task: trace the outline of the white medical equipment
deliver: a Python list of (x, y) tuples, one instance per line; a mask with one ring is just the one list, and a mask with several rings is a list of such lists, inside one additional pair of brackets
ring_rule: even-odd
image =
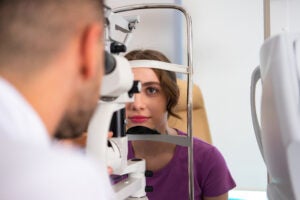
[[(284, 33), (266, 39), (260, 50), (260, 66), (256, 68), (252, 75), (251, 86), (251, 109), (252, 119), (257, 141), (268, 172), (268, 178), (267, 195), (270, 200), (295, 200), (300, 199), (300, 161), (299, 157), (300, 151), (300, 34)], [(257, 117), (255, 101), (256, 84), (260, 78), (262, 85), (261, 110), (261, 117), (260, 124)]]
[[(126, 180), (126, 184), (119, 183), (114, 186), (117, 199), (124, 199), (128, 197), (137, 197), (141, 199), (147, 199), (145, 191), (145, 160), (133, 160), (127, 161), (127, 137), (124, 135), (120, 135), (109, 140), (110, 147), (107, 146), (107, 135), (112, 118), (115, 111), (118, 115), (120, 109), (124, 108), (126, 103), (133, 100), (133, 93), (138, 91), (138, 84), (135, 84), (130, 66), (128, 62), (124, 57), (111, 54), (107, 52), (117, 53), (126, 51), (126, 46), (122, 43), (114, 40), (112, 32), (119, 30), (129, 35), (139, 21), (138, 18), (126, 19), (113, 13), (110, 8), (106, 7), (105, 12), (106, 25), (105, 29), (106, 33), (105, 48), (106, 46), (105, 59), (105, 75), (103, 79), (99, 102), (96, 110), (89, 124), (86, 153), (94, 157), (100, 162), (105, 163), (112, 168), (114, 172), (120, 175), (125, 174), (129, 174), (129, 178)], [(119, 122), (118, 128), (122, 128), (118, 132), (126, 131), (121, 127), (124, 122)], [(115, 131), (114, 134), (120, 134)]]
[[(177, 66), (170, 64), (166, 67), (166, 65), (159, 65), (164, 69), (187, 74), (188, 84), (188, 96), (187, 100), (188, 110), (187, 116), (188, 120), (187, 131), (188, 136), (184, 138), (172, 138), (177, 136), (150, 135), (140, 134), (127, 136), (125, 133), (125, 126), (120, 109), (124, 108), (126, 102), (133, 101), (133, 93), (138, 89), (138, 84), (133, 85), (133, 77), (129, 63), (125, 58), (106, 53), (106, 74), (103, 79), (101, 91), (101, 99), (93, 117), (90, 122), (88, 129), (87, 153), (104, 163), (113, 168), (114, 174), (122, 175), (129, 174), (128, 179), (122, 181), (113, 186), (117, 199), (147, 199), (145, 191), (145, 160), (131, 160), (127, 161), (128, 146), (127, 145), (128, 138), (131, 140), (152, 140), (170, 142), (181, 145), (188, 146), (189, 176), (189, 195), (191, 200), (194, 199), (194, 193), (192, 133), (192, 44), (191, 19), (186, 10), (177, 5), (169, 4), (144, 4), (142, 5), (134, 5), (112, 9), (106, 7), (105, 16), (107, 24), (106, 29), (106, 51), (113, 53), (125, 52), (129, 37), (139, 21), (139, 16), (122, 17), (119, 13), (135, 10), (144, 9), (175, 9), (183, 13), (186, 18), (187, 30), (187, 66), (180, 68)], [(109, 139), (111, 145), (107, 146), (107, 136), (114, 111), (118, 111), (115, 117), (118, 122), (115, 125), (119, 134), (111, 139)], [(124, 41), (120, 42), (116, 41), (114, 35), (115, 31), (120, 31), (126, 34)], [(132, 94), (132, 87), (134, 91)]]

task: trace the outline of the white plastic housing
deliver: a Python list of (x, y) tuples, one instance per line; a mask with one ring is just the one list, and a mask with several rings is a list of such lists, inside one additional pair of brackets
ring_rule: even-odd
[(289, 34), (285, 33), (273, 37), (265, 41), (261, 48), (260, 55), (260, 67), (262, 83), (261, 121), (261, 138), (264, 158), (270, 178), (267, 190), (269, 200), (288, 200), (300, 199), (300, 158), (299, 160), (300, 149), (300, 78), (299, 74), (300, 34)]

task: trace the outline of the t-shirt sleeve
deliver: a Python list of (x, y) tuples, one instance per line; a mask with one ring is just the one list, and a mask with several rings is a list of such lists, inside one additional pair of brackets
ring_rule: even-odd
[(202, 162), (203, 166), (201, 168), (203, 173), (201, 173), (203, 179), (202, 184), (202, 191), (203, 195), (209, 197), (218, 196), (227, 192), (236, 186), (236, 185), (232, 177), (225, 161), (223, 157), (219, 151), (214, 147), (211, 147), (207, 152), (204, 157), (204, 162)]

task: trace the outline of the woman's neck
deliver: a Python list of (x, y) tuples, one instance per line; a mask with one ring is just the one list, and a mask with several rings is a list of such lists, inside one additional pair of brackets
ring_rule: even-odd
[[(145, 157), (146, 155), (147, 157), (156, 156), (160, 154), (173, 152), (176, 146), (175, 144), (168, 143), (164, 142), (150, 141), (133, 141), (132, 144), (136, 157), (138, 155)], [(161, 132), (161, 134), (177, 135), (177, 134), (176, 130), (171, 128), (167, 127), (164, 132)]]
[[(174, 155), (176, 147), (176, 145), (174, 144), (162, 142), (150, 141), (133, 141), (132, 144), (134, 152), (136, 158), (141, 158), (145, 159), (146, 163), (146, 169), (149, 170), (153, 171), (157, 171), (161, 169), (167, 165), (172, 159)], [(166, 128), (165, 134), (176, 135), (177, 135), (177, 133), (175, 129)]]

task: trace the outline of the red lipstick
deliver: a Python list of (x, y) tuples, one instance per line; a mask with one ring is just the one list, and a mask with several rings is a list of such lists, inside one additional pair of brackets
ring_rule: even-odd
[(146, 122), (149, 118), (150, 117), (140, 116), (131, 116), (133, 117), (129, 117), (129, 120), (133, 123), (142, 123)]

